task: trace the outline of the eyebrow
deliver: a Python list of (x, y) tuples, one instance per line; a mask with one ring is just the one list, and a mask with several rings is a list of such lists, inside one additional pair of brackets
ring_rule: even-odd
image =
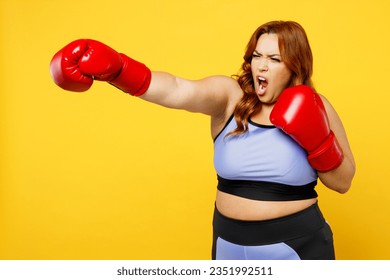
[[(275, 57), (276, 56), (281, 57), (281, 55), (279, 54), (269, 54), (271, 55), (267, 55), (267, 57)], [(261, 53), (256, 50), (254, 50), (254, 54), (255, 53), (259, 55), (263, 55)]]

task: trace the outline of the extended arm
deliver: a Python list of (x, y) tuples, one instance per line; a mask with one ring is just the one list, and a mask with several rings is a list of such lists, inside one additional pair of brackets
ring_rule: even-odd
[(237, 83), (234, 79), (223, 76), (215, 76), (195, 81), (185, 79), (163, 72), (153, 72), (145, 65), (125, 55), (120, 53), (100, 42), (88, 39), (81, 39), (72, 42), (56, 53), (50, 64), (50, 71), (53, 79), (57, 85), (66, 90), (73, 91), (86, 91), (92, 86), (94, 80), (106, 81), (125, 92), (143, 99), (166, 107), (202, 113), (209, 115), (214, 119), (224, 114), (229, 104), (233, 104), (232, 100), (236, 98), (241, 92)]

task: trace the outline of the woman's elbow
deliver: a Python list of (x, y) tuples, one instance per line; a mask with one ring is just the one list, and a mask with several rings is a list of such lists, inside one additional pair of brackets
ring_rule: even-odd
[(344, 194), (348, 192), (352, 184), (352, 182), (348, 183), (350, 184), (344, 184), (340, 185), (335, 188), (333, 189), (340, 194)]
[(320, 180), (324, 183), (325, 186), (341, 194), (343, 194), (347, 193), (350, 189), (352, 185), (353, 179), (356, 172), (356, 168), (355, 164), (342, 164), (344, 165), (336, 169), (325, 173), (319, 173)]

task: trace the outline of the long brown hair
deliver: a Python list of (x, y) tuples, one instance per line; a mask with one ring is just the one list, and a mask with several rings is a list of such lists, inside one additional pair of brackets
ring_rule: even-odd
[(311, 78), (313, 70), (313, 57), (306, 33), (302, 26), (295, 22), (291, 21), (272, 21), (259, 26), (251, 37), (247, 46), (242, 65), (240, 70), (240, 74), (236, 76), (238, 82), (244, 93), (243, 97), (236, 106), (234, 113), (235, 119), (237, 123), (237, 128), (228, 135), (239, 135), (248, 131), (248, 120), (251, 115), (258, 112), (261, 108), (260, 101), (254, 89), (254, 83), (251, 68), (251, 62), (258, 40), (262, 34), (277, 34), (281, 57), (283, 61), (292, 74), (291, 80), (289, 86), (304, 84), (313, 87)]

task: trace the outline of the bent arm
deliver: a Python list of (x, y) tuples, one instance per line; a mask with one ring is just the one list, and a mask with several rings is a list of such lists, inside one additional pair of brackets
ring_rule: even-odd
[(337, 168), (328, 172), (321, 173), (320, 171), (318, 174), (320, 179), (323, 184), (330, 189), (331, 189), (340, 193), (346, 193), (350, 187), (355, 173), (356, 167), (353, 155), (348, 140), (343, 124), (337, 113), (327, 99), (321, 96), (323, 102), (327, 113), (331, 129), (334, 133), (343, 151), (344, 156), (341, 165)]

